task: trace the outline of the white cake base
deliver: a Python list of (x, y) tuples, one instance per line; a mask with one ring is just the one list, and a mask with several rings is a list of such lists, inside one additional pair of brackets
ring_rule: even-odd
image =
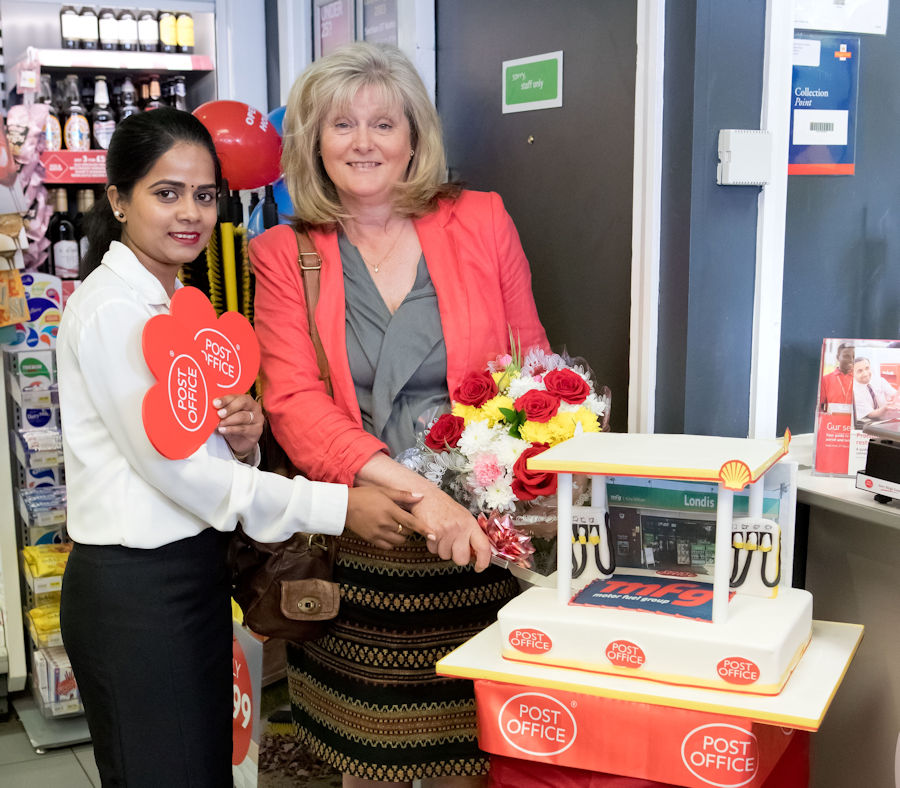
[(501, 653), (505, 659), (635, 677), (668, 683), (766, 695), (779, 694), (808, 645), (812, 626), (812, 595), (807, 591), (782, 587), (774, 600), (735, 595), (729, 604), (726, 623), (717, 624), (646, 612), (559, 604), (555, 589), (533, 587), (502, 607), (498, 616), (502, 640)]

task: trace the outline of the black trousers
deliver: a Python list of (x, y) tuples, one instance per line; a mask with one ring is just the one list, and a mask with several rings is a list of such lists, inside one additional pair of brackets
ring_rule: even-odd
[(197, 536), (151, 550), (75, 544), (63, 579), (61, 607), (62, 635), (81, 694), (103, 786), (231, 787), (232, 636), (229, 586), (225, 560), (228, 536), (209, 528)]

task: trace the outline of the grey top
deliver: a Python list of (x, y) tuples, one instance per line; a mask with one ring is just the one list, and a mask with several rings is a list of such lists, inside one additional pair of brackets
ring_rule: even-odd
[(392, 315), (376, 287), (369, 270), (356, 247), (340, 232), (339, 243), (345, 284), (346, 340), (349, 364), (365, 430), (387, 443), (393, 457), (416, 444), (416, 432), (421, 432), (435, 413), (450, 407), (446, 381), (446, 350), (435, 291), (423, 255), (419, 259), (415, 281), (411, 290)]

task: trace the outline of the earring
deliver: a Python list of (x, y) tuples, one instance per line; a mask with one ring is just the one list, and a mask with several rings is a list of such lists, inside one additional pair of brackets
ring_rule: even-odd
[(410, 158), (412, 158), (413, 157), (415, 153), (415, 149), (411, 149), (410, 152)]
[(114, 213), (117, 219), (121, 220), (122, 222), (125, 218), (125, 214), (122, 212), (117, 210)]

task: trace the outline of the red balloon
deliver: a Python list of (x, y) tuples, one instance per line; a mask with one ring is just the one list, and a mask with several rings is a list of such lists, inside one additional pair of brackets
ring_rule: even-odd
[(254, 189), (270, 183), (280, 177), (281, 138), (267, 115), (242, 102), (227, 100), (219, 100), (204, 103), (192, 112), (204, 125), (211, 134), (221, 165), (223, 176), (227, 181), (230, 189)]

